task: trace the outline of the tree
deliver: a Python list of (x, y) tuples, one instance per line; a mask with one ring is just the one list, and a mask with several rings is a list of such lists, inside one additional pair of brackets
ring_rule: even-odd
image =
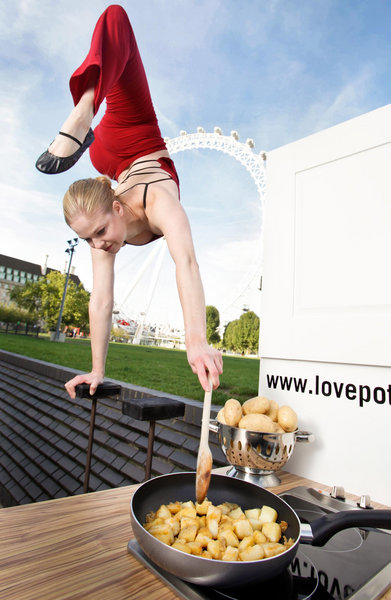
[(225, 329), (223, 339), (223, 346), (228, 349), (239, 352), (249, 352), (254, 353), (258, 352), (259, 330), (260, 319), (253, 311), (244, 312), (239, 319), (229, 322)]
[(223, 345), (226, 349), (235, 351), (238, 350), (239, 341), (239, 337), (238, 333), (239, 329), (239, 320), (235, 320), (230, 322), (226, 325), (223, 337)]
[(32, 325), (36, 323), (38, 319), (37, 315), (35, 315), (25, 309), (18, 308), (16, 305), (8, 305), (0, 304), (0, 322), (11, 323), (23, 323), (27, 324)]
[(219, 311), (214, 306), (208, 305), (210, 306), (206, 306), (206, 332), (207, 340), (209, 344), (218, 344), (220, 341), (220, 336), (217, 330), (220, 324), (220, 320)]
[(239, 320), (241, 325), (241, 334), (242, 344), (244, 348), (252, 353), (258, 352), (259, 339), (260, 319), (253, 311), (249, 311), (242, 314)]
[[(28, 282), (23, 286), (17, 286), (11, 292), (10, 297), (19, 306), (39, 316), (46, 324), (48, 328), (54, 330), (56, 327), (65, 283), (66, 275), (55, 271), (50, 271), (47, 275), (35, 282)], [(72, 279), (69, 279), (62, 317), (62, 325), (72, 325), (84, 328), (88, 327), (88, 304), (90, 294), (84, 288), (82, 284), (76, 285)]]

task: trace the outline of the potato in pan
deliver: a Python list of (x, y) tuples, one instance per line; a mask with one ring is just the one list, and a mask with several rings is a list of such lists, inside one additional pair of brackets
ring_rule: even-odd
[(207, 498), (201, 505), (191, 501), (185, 502), (173, 502), (166, 505), (161, 505), (158, 510), (147, 515), (144, 527), (149, 533), (164, 543), (183, 552), (206, 558), (227, 561), (250, 561), (259, 560), (280, 554), (285, 551), (293, 545), (294, 539), (285, 539), (284, 534), (287, 527), (286, 522), (282, 521), (278, 524), (278, 516), (275, 509), (266, 505), (260, 508), (254, 508), (243, 511), (238, 505), (226, 502), (215, 507)]

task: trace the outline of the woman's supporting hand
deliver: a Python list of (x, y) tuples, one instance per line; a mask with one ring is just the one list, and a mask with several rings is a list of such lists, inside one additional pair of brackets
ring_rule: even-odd
[(99, 384), (103, 383), (106, 357), (110, 334), (112, 320), (113, 298), (114, 274), (114, 260), (115, 256), (101, 250), (91, 248), (91, 252), (93, 269), (93, 288), (89, 304), (89, 315), (91, 339), (92, 361), (92, 372), (76, 376), (65, 384), (65, 388), (72, 399), (76, 398), (76, 386), (83, 383), (90, 384), (90, 395), (94, 394)]
[(197, 374), (201, 385), (205, 391), (209, 389), (208, 374), (213, 382), (213, 389), (216, 389), (220, 384), (219, 377), (223, 371), (223, 365), (222, 356), (220, 352), (209, 345), (206, 343), (196, 343), (192, 344), (187, 343), (187, 355), (188, 361), (192, 369), (193, 373)]
[(65, 384), (65, 388), (72, 399), (76, 398), (76, 386), (80, 384), (85, 383), (90, 384), (90, 395), (94, 394), (99, 384), (103, 383), (103, 378), (100, 374), (93, 372), (76, 376)]

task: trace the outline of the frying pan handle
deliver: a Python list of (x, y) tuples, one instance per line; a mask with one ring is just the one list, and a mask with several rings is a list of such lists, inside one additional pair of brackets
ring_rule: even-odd
[(306, 431), (296, 431), (295, 434), (295, 441), (298, 442), (305, 442), (307, 443), (312, 442), (316, 439), (315, 438), (314, 434), (311, 433)]
[(336, 513), (331, 513), (321, 517), (311, 522), (310, 527), (312, 531), (312, 539), (305, 534), (300, 540), (303, 543), (310, 543), (316, 546), (323, 546), (334, 535), (342, 530), (354, 527), (374, 527), (387, 529), (391, 529), (391, 510), (369, 510), (362, 512), (355, 510), (349, 510)]

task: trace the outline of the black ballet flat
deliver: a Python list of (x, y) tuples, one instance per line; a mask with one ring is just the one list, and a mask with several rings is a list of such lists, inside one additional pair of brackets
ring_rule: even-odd
[(71, 135), (60, 131), (59, 134), (71, 139), (80, 145), (80, 148), (73, 154), (67, 157), (58, 157), (52, 154), (48, 151), (46, 151), (36, 160), (36, 168), (43, 173), (48, 174), (57, 174), (69, 170), (80, 158), (87, 148), (91, 145), (94, 140), (94, 134), (91, 128), (90, 128), (83, 143)]

